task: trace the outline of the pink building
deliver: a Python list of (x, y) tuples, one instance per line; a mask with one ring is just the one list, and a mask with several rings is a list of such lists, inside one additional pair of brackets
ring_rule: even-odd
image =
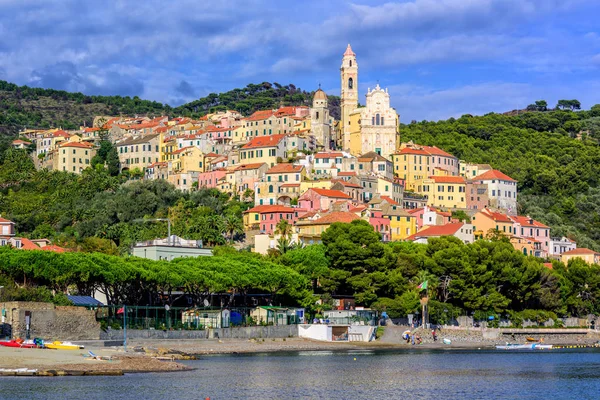
[(379, 232), (382, 236), (382, 241), (386, 242), (390, 240), (390, 232), (391, 234), (390, 225), (390, 219), (383, 216), (381, 210), (368, 210), (369, 224), (371, 224), (376, 232)]
[(298, 202), (300, 207), (309, 211), (329, 210), (332, 204), (341, 200), (351, 200), (351, 197), (345, 193), (338, 190), (311, 188), (299, 197)]
[(513, 222), (513, 231), (516, 236), (523, 238), (530, 238), (541, 243), (542, 257), (547, 256), (549, 251), (549, 244), (551, 240), (550, 235), (550, 228), (547, 226), (527, 216), (508, 216)]
[(438, 168), (446, 171), (453, 176), (459, 176), (459, 160), (454, 156), (434, 146), (422, 146), (423, 150), (430, 154), (430, 166), (431, 170)]
[(216, 188), (217, 186), (218, 180), (223, 179), (226, 175), (226, 171), (223, 169), (219, 170), (211, 171), (209, 172), (199, 173), (198, 187), (201, 188), (203, 187), (208, 188)]
[(466, 188), (466, 205), (467, 209), (474, 210), (481, 210), (488, 206), (489, 203), (488, 188), (486, 184), (476, 183), (470, 182), (472, 181), (467, 181)]
[(304, 214), (304, 211), (295, 208), (278, 205), (260, 205), (248, 210), (247, 213), (259, 213), (259, 228), (261, 232), (271, 235), (275, 232), (277, 223), (282, 220), (287, 220), (291, 226), (293, 225), (297, 219), (299, 213)]

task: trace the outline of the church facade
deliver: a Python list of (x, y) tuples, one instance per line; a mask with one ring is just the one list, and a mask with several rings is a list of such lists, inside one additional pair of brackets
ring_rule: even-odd
[(372, 91), (369, 87), (366, 97), (366, 105), (358, 108), (358, 65), (356, 59), (356, 55), (349, 44), (342, 58), (342, 64), (340, 69), (341, 75), (341, 132), (343, 149), (357, 156), (372, 151), (389, 159), (396, 150), (399, 139), (399, 117), (395, 109), (390, 106), (390, 97), (387, 89), (380, 88), (378, 84)]

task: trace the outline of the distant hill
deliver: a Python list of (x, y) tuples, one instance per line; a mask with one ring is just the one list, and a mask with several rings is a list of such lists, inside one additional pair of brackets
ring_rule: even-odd
[[(120, 115), (127, 116), (140, 115), (155, 116), (160, 115), (197, 117), (213, 112), (230, 109), (238, 111), (244, 115), (249, 115), (257, 110), (290, 106), (312, 105), (313, 92), (304, 91), (292, 84), (283, 86), (277, 83), (248, 84), (244, 89), (235, 89), (220, 94), (212, 93), (207, 96), (175, 108), (155, 101), (143, 100), (138, 97), (108, 96), (92, 96), (51, 89), (31, 88), (27, 86), (20, 86), (4, 81), (0, 81), (0, 135), (14, 136), (22, 128), (40, 128), (61, 127), (65, 129), (76, 129), (83, 125), (90, 126), (95, 115)], [(329, 104), (330, 114), (335, 118), (339, 118), (340, 112), (339, 96), (329, 96)]]

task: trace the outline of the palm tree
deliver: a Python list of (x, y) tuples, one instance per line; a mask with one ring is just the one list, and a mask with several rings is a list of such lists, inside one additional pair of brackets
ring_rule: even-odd
[(276, 227), (275, 234), (279, 234), (287, 239), (291, 236), (292, 232), (292, 226), (287, 220), (281, 219), (276, 225)]
[(243, 233), (244, 229), (243, 224), (240, 218), (234, 214), (230, 214), (225, 217), (224, 223), (225, 227), (225, 231), (229, 234), (229, 239), (230, 243), (233, 243), (234, 235)]

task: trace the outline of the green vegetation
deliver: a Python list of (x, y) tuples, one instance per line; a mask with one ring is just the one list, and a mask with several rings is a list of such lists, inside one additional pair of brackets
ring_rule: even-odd
[(250, 207), (252, 203), (230, 200), (228, 196), (214, 189), (204, 189), (188, 193), (181, 192), (165, 181), (141, 181), (127, 182), (124, 176), (111, 176), (110, 161), (111, 147), (107, 152), (108, 170), (100, 167), (86, 169), (81, 175), (58, 171), (36, 170), (25, 150), (6, 150), (0, 166), (0, 214), (15, 222), (17, 234), (31, 238), (48, 238), (61, 245), (89, 252), (97, 251), (112, 254), (127, 253), (134, 242), (153, 239), (167, 236), (167, 222), (156, 222), (144, 221), (153, 218), (170, 218), (172, 222), (172, 233), (190, 239), (203, 240), (205, 245), (219, 245), (240, 237), (242, 230), (242, 212)]
[(465, 115), (460, 118), (436, 122), (415, 122), (401, 127), (402, 140), (437, 146), (468, 162), (489, 164), (519, 181), (519, 213), (530, 216), (550, 226), (553, 236), (566, 236), (577, 241), (579, 246), (600, 250), (600, 148), (598, 144), (600, 137), (600, 105), (595, 105), (589, 110), (576, 112), (571, 109), (578, 109), (576, 101), (560, 101), (558, 106), (565, 109), (548, 111), (546, 102), (540, 100), (534, 106), (542, 112), (528, 112), (513, 116), (494, 114), (477, 117)]
[[(275, 83), (264, 82), (260, 84), (250, 84), (241, 89), (237, 88), (220, 94), (212, 93), (207, 96), (175, 108), (155, 101), (143, 100), (136, 96), (88, 96), (83, 94), (51, 89), (32, 88), (25, 86), (20, 86), (0, 80), (0, 135), (5, 134), (14, 135), (23, 128), (41, 128), (60, 127), (64, 129), (77, 129), (81, 126), (92, 126), (93, 118), (98, 115), (115, 116), (126, 116), (141, 115), (156, 116), (160, 115), (198, 117), (215, 111), (235, 110), (247, 116), (257, 110), (278, 108), (280, 106), (288, 106), (311, 105), (313, 93), (304, 91), (291, 84), (285, 86)], [(339, 119), (339, 96), (329, 96), (329, 108), (332, 116)]]

